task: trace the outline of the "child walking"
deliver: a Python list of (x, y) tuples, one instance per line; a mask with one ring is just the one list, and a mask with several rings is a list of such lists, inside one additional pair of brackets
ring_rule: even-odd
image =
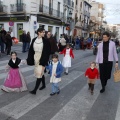
[(58, 55), (56, 54), (55, 53), (52, 57), (52, 63), (48, 65), (50, 66), (46, 67), (50, 70), (50, 74), (51, 78), (50, 76), (50, 82), (52, 86), (52, 93), (49, 95), (52, 96), (56, 94), (59, 94), (60, 93), (60, 89), (58, 84), (61, 80), (61, 75), (63, 71), (63, 67), (59, 60), (58, 59)]
[(99, 73), (97, 67), (96, 69), (96, 64), (97, 63), (93, 62), (90, 64), (90, 68), (87, 69), (85, 73), (85, 75), (88, 79), (88, 83), (89, 89), (90, 90), (92, 95), (94, 94), (94, 86), (96, 79), (100, 78), (99, 77)]
[(68, 70), (70, 66), (71, 68), (71, 58), (75, 59), (74, 58), (73, 50), (70, 48), (70, 44), (67, 44), (65, 49), (61, 52), (60, 53), (60, 54), (64, 54), (64, 55), (63, 59), (62, 64), (65, 69), (65, 74), (68, 75)]
[(6, 79), (5, 80), (4, 84), (1, 89), (2, 90), (6, 92), (19, 92), (26, 91), (27, 89), (27, 87), (23, 76), (19, 69), (20, 65), (24, 64), (25, 62), (25, 61), (20, 59), (17, 57), (17, 53), (15, 52), (11, 52), (11, 59), (10, 59), (6, 68), (7, 69), (9, 69), (9, 71)]

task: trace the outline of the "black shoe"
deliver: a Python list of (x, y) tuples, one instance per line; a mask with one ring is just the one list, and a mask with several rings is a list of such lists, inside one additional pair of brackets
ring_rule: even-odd
[(105, 92), (105, 88), (102, 88), (100, 91), (100, 93), (104, 93)]
[(50, 74), (50, 71), (47, 73)]
[(58, 90), (57, 94), (60, 94), (60, 90)]
[(46, 88), (46, 86), (42, 86), (39, 90), (42, 90)]
[(34, 90), (29, 92), (32, 93), (30, 94), (36, 95), (36, 92)]
[(91, 95), (95, 94), (93, 93), (95, 92), (91, 91)]
[(53, 96), (57, 93), (51, 93), (50, 96)]

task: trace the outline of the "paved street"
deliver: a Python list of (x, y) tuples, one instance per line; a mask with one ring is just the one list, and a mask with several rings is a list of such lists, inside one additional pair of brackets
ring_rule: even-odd
[[(42, 91), (38, 91), (36, 95), (32, 95), (27, 91), (28, 92), (18, 93), (5, 93), (1, 91), (0, 92), (0, 120), (120, 120), (120, 83), (114, 83), (113, 80), (113, 76), (111, 80), (109, 80), (108, 85), (104, 94), (100, 94), (99, 92), (101, 88), (100, 82), (99, 80), (96, 82), (94, 95), (93, 96), (89, 93), (86, 78), (84, 77), (84, 73), (90, 62), (95, 60), (95, 55), (94, 57), (91, 50), (81, 51), (83, 50), (77, 50), (79, 51), (74, 51), (75, 55), (75, 59), (72, 62), (72, 67), (70, 68), (69, 75), (67, 76), (63, 74), (62, 78), (62, 82), (60, 83), (61, 93), (52, 97), (50, 97), (51, 87), (49, 82), (49, 78), (50, 78), (48, 74), (44, 75), (46, 76), (46, 80), (47, 88)], [(30, 90), (32, 90), (34, 86), (36, 80), (33, 75), (33, 67), (30, 67), (26, 65), (22, 65), (24, 66), (21, 66), (21, 71), (22, 71), (27, 83), (29, 91)], [(9, 57), (7, 56), (3, 56), (0, 60), (0, 88), (3, 83), (5, 76), (6, 76), (5, 67), (9, 59)], [(21, 45), (17, 45), (12, 48), (12, 50), (18, 51), (18, 57), (23, 58), (21, 59), (26, 59), (27, 55), (27, 53), (22, 53), (21, 50)], [(62, 55), (60, 55), (60, 60), (62, 60)]]

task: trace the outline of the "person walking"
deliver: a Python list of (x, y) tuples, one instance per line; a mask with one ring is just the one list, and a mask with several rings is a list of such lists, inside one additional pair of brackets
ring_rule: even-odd
[(46, 31), (42, 28), (40, 28), (37, 30), (37, 34), (38, 36), (32, 40), (28, 54), (27, 60), (26, 60), (28, 65), (32, 66), (35, 65), (34, 73), (36, 78), (37, 78), (35, 86), (33, 90), (31, 91), (30, 92), (30, 93), (35, 95), (40, 85), (41, 81), (42, 81), (43, 84), (44, 82), (44, 87), (43, 85), (42, 88), (43, 90), (43, 86), (45, 89), (45, 80), (44, 73), (45, 67), (48, 63), (50, 54), (50, 45), (49, 41), (44, 38), (45, 32)]
[(102, 88), (100, 91), (100, 93), (101, 93), (105, 92), (105, 88), (107, 84), (108, 79), (112, 78), (111, 77), (111, 73), (113, 65), (114, 58), (116, 62), (115, 66), (117, 69), (118, 65), (118, 57), (115, 44), (114, 42), (110, 40), (110, 33), (106, 32), (104, 32), (103, 35), (103, 41), (99, 44), (98, 49), (96, 60), (96, 63), (100, 64), (99, 65), (100, 77)]
[(62, 37), (59, 42), (59, 50), (60, 52), (63, 51), (66, 46), (66, 41), (64, 37), (64, 35), (62, 35)]
[(75, 59), (74, 58), (73, 50), (70, 48), (70, 44), (67, 44), (65, 49), (61, 52), (60, 53), (60, 54), (64, 54), (64, 55), (63, 59), (62, 64), (65, 69), (65, 74), (68, 75), (69, 66), (70, 68), (71, 66), (71, 58)]
[(27, 35), (25, 30), (22, 35), (22, 40), (23, 44), (22, 51), (23, 53), (26, 52), (27, 42)]
[(27, 40), (26, 41), (27, 43), (26, 47), (26, 51), (28, 51), (30, 47), (31, 38), (30, 33), (31, 32), (27, 32)]
[(75, 42), (75, 46), (76, 50), (79, 50), (80, 48), (80, 38), (79, 40), (78, 35)]
[(6, 65), (6, 69), (10, 70), (9, 71), (4, 83), (1, 89), (2, 90), (6, 92), (19, 92), (26, 91), (27, 89), (26, 83), (22, 74), (20, 70), (19, 69), (20, 65), (25, 64), (25, 60), (21, 60), (21, 59), (17, 57), (17, 53), (15, 52), (11, 52), (11, 59), (9, 61), (7, 67)]
[(98, 80), (99, 76), (99, 73), (97, 68), (96, 67), (96, 63), (94, 62), (93, 61), (90, 65), (89, 69), (88, 67), (85, 73), (85, 75), (88, 79), (88, 84), (90, 92), (91, 90), (91, 95), (95, 94), (94, 93), (94, 86), (97, 78)]
[(46, 67), (50, 70), (50, 74), (51, 78), (50, 76), (50, 82), (52, 87), (52, 91), (50, 95), (51, 96), (56, 95), (54, 94), (59, 94), (60, 93), (59, 82), (61, 82), (61, 75), (63, 71), (63, 67), (59, 60), (57, 53), (56, 55), (55, 53), (52, 57), (52, 63), (48, 65), (50, 66)]
[(1, 36), (1, 53), (5, 53), (6, 48), (7, 50), (7, 44), (5, 49), (5, 46), (6, 42), (5, 37), (7, 33), (4, 29), (3, 27), (1, 31), (0, 30)]
[(7, 33), (6, 37), (5, 35), (7, 49), (7, 55), (10, 55), (11, 51), (12, 41), (11, 35), (10, 34), (12, 33), (8, 32)]

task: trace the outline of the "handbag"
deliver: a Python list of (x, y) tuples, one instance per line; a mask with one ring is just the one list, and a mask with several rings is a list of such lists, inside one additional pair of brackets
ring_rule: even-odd
[(114, 77), (114, 82), (120, 82), (120, 69), (119, 68), (115, 68)]

